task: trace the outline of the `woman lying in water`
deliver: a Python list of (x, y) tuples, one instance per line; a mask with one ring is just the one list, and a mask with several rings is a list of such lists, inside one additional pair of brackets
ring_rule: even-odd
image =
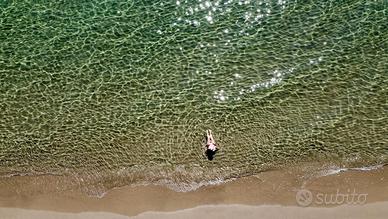
[(214, 156), (218, 149), (214, 139), (212, 135), (212, 131), (211, 130), (207, 130), (206, 132), (206, 136), (205, 137), (206, 143), (205, 147), (206, 149), (205, 153), (209, 160), (212, 160)]

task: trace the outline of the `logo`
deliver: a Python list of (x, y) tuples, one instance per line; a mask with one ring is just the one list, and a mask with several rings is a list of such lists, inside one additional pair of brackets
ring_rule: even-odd
[(313, 201), (313, 195), (311, 191), (304, 189), (300, 190), (296, 193), (296, 201), (298, 205), (305, 207), (309, 206)]
[(369, 194), (365, 193), (357, 193), (355, 189), (354, 188), (352, 192), (348, 188), (347, 192), (343, 193), (338, 189), (337, 189), (336, 193), (319, 193), (313, 194), (310, 190), (304, 189), (300, 189), (296, 194), (296, 201), (299, 206), (301, 206), (306, 207), (314, 203), (316, 205), (340, 205), (344, 204), (353, 205), (361, 205), (366, 203), (367, 195)]

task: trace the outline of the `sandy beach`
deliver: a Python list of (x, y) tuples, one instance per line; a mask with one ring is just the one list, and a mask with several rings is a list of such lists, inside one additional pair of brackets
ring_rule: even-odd
[(246, 219), (261, 218), (350, 218), (355, 219), (360, 218), (385, 218), (388, 212), (388, 202), (380, 202), (356, 207), (354, 206), (342, 206), (330, 208), (319, 208), (315, 207), (305, 208), (298, 207), (272, 206), (226, 205), (206, 205), (193, 208), (169, 212), (146, 212), (133, 217), (107, 212), (94, 212), (72, 213), (68, 213), (49, 211), (30, 210), (11, 208), (0, 208), (1, 218), (15, 219), (18, 218), (49, 218), (68, 219), (73, 218), (78, 219), (86, 219), (90, 218), (97, 219), (103, 218), (124, 219), (143, 219), (186, 218), (190, 219), (203, 218), (248, 218)]
[[(140, 218), (192, 218), (196, 217), (207, 218), (219, 217), (224, 218), (257, 218), (258, 214), (261, 218), (301, 218), (325, 218), (329, 217), (340, 218), (381, 218), (388, 213), (388, 169), (386, 165), (378, 168), (348, 170), (339, 168), (311, 173), (304, 167), (268, 171), (252, 176), (217, 185), (206, 186), (192, 192), (175, 192), (163, 186), (150, 185), (146, 186), (128, 186), (114, 189), (109, 191), (101, 198), (88, 196), (79, 191), (55, 192), (44, 192), (41, 181), (47, 182), (47, 190), (57, 176), (23, 176), (4, 179), (0, 191), (1, 218), (125, 218), (129, 217)], [(19, 190), (22, 186), (27, 189)], [(4, 180), (9, 180), (5, 184)]]

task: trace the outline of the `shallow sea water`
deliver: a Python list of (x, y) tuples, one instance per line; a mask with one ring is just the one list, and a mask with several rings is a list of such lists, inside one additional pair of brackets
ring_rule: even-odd
[[(388, 155), (388, 4), (386, 0), (368, 1), (234, 1), (110, 1), (1, 1), (0, 6), (0, 171), (3, 176), (45, 174), (72, 175), (83, 186), (94, 191), (128, 184), (149, 183), (176, 185), (183, 190), (190, 186), (222, 181), (309, 160), (329, 162), (348, 168), (386, 163)], [(204, 132), (211, 129), (220, 148), (213, 161), (208, 161), (203, 153)]]

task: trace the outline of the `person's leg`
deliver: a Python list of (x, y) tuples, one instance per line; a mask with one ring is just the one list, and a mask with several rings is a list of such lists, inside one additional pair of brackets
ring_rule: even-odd
[(208, 130), (209, 134), (209, 143), (211, 143), (215, 144), (215, 143), (214, 139), (212, 135), (212, 131), (210, 130)]
[(205, 141), (204, 148), (207, 149), (210, 141), (208, 140), (210, 139), (209, 130), (206, 130)]

